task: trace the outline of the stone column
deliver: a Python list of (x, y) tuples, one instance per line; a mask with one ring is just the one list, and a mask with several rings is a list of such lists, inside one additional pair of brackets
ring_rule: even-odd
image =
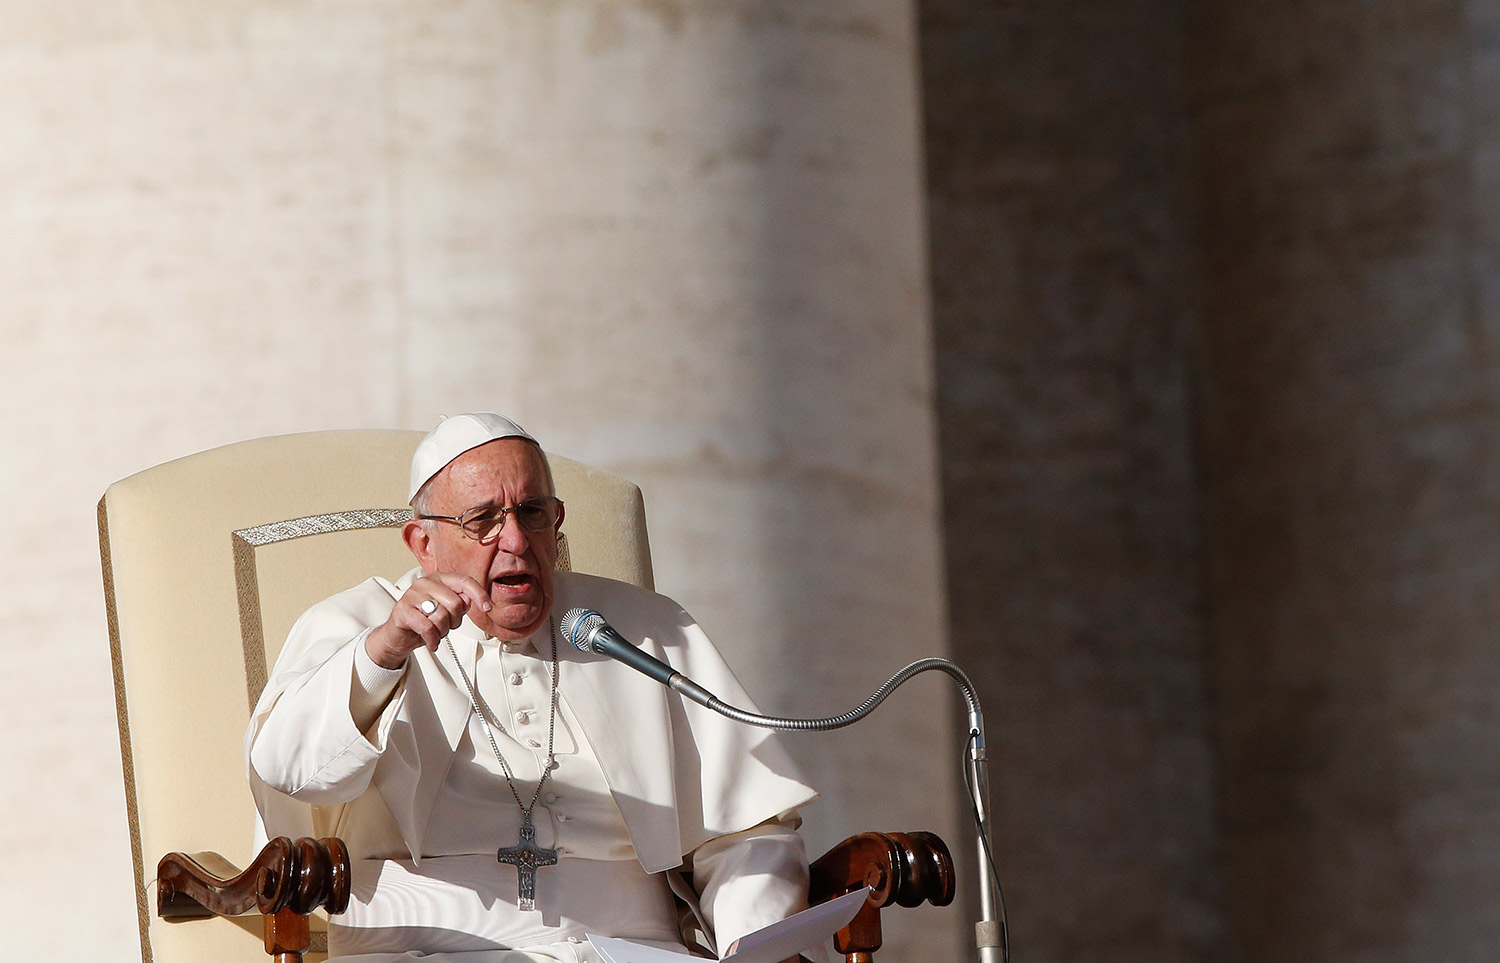
[[(398, 255), (414, 347), (403, 363), (426, 411), (498, 404), (548, 439), (553, 449), (619, 470), (645, 488), (659, 584), (703, 620), (766, 707), (799, 715), (849, 710), (907, 661), (946, 651), (930, 377), (912, 13), (907, 2), (680, 4), (570, 2), (497, 8), (486, 1), (429, 12), (403, 7), (393, 65)], [(943, 682), (924, 678), (897, 695), (870, 721), (839, 735), (789, 737), (826, 796), (806, 814), (812, 847), (820, 851), (855, 828), (952, 824), (949, 812), (960, 759)], [(904, 922), (894, 913), (890, 953), (916, 959), (917, 935), (956, 930), (942, 914)], [(966, 874), (974, 872), (968, 846), (955, 841)]]
[(1497, 396), (1497, 147), (1497, 3), (1296, 3), (1197, 5), (1189, 16), (1194, 127), (1200, 158), (1204, 282), (1202, 427), (1220, 778), (1233, 959), (1259, 962), (1489, 960), (1499, 942), (1500, 853), (1500, 664), (1494, 642), (1500, 605), (1500, 400)]
[(932, 260), (948, 563), (955, 654), (993, 695), (991, 741), (1001, 872), (1009, 894), (1017, 957), (1037, 961), (1208, 961), (1223, 948), (1211, 783), (1210, 713), (1202, 671), (1203, 631), (1192, 422), (1190, 222), (1183, 204), (1185, 168), (1178, 8), (1171, 2), (1056, 4), (925, 0), (922, 33)]

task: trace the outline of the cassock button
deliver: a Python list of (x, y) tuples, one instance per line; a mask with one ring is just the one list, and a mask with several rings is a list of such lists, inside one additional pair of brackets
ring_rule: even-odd
[(559, 797), (555, 792), (547, 792), (544, 797), (544, 801), (547, 803), (555, 803)]
[(556, 817), (559, 822), (564, 822), (568, 821), (571, 817), (564, 813), (557, 813)]
[(523, 674), (519, 672), (513, 672), (508, 679), (509, 683), (513, 686), (519, 686), (523, 684), (524, 678)]
[(515, 720), (518, 725), (525, 725), (529, 723), (531, 719), (531, 710), (523, 710), (516, 711), (515, 716)]
[(542, 744), (539, 740), (533, 739), (528, 739), (528, 745), (533, 748), (540, 748)]

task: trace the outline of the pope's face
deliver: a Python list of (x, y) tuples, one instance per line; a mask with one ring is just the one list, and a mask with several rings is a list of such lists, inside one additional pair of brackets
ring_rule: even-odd
[[(412, 548), (426, 573), (447, 572), (471, 577), (488, 592), (493, 607), (487, 614), (474, 606), (467, 614), (477, 627), (500, 640), (524, 639), (545, 625), (553, 607), (559, 516), (556, 528), (529, 533), (510, 512), (498, 536), (486, 543), (466, 536), (457, 524), (428, 521)], [(535, 444), (519, 438), (505, 438), (486, 443), (457, 456), (430, 484), (427, 508), (430, 514), (456, 516), (479, 506), (510, 508), (529, 498), (553, 495), (542, 454)]]

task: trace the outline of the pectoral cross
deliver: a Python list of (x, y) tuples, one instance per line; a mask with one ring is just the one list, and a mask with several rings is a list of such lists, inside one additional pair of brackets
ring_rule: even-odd
[(514, 865), (518, 873), (518, 908), (523, 911), (535, 911), (535, 876), (537, 867), (557, 864), (558, 855), (556, 850), (539, 847), (536, 842), (536, 829), (532, 822), (530, 812), (525, 812), (520, 830), (519, 841), (516, 846), (500, 848), (497, 852), (497, 861)]

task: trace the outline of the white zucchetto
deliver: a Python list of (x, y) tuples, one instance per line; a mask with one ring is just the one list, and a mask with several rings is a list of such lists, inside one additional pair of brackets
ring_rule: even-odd
[(413, 454), (410, 473), (409, 503), (415, 499), (422, 486), (454, 459), (468, 450), (497, 439), (512, 437), (522, 438), (537, 443), (535, 438), (510, 419), (493, 412), (476, 412), (444, 417), (435, 428), (424, 437)]

